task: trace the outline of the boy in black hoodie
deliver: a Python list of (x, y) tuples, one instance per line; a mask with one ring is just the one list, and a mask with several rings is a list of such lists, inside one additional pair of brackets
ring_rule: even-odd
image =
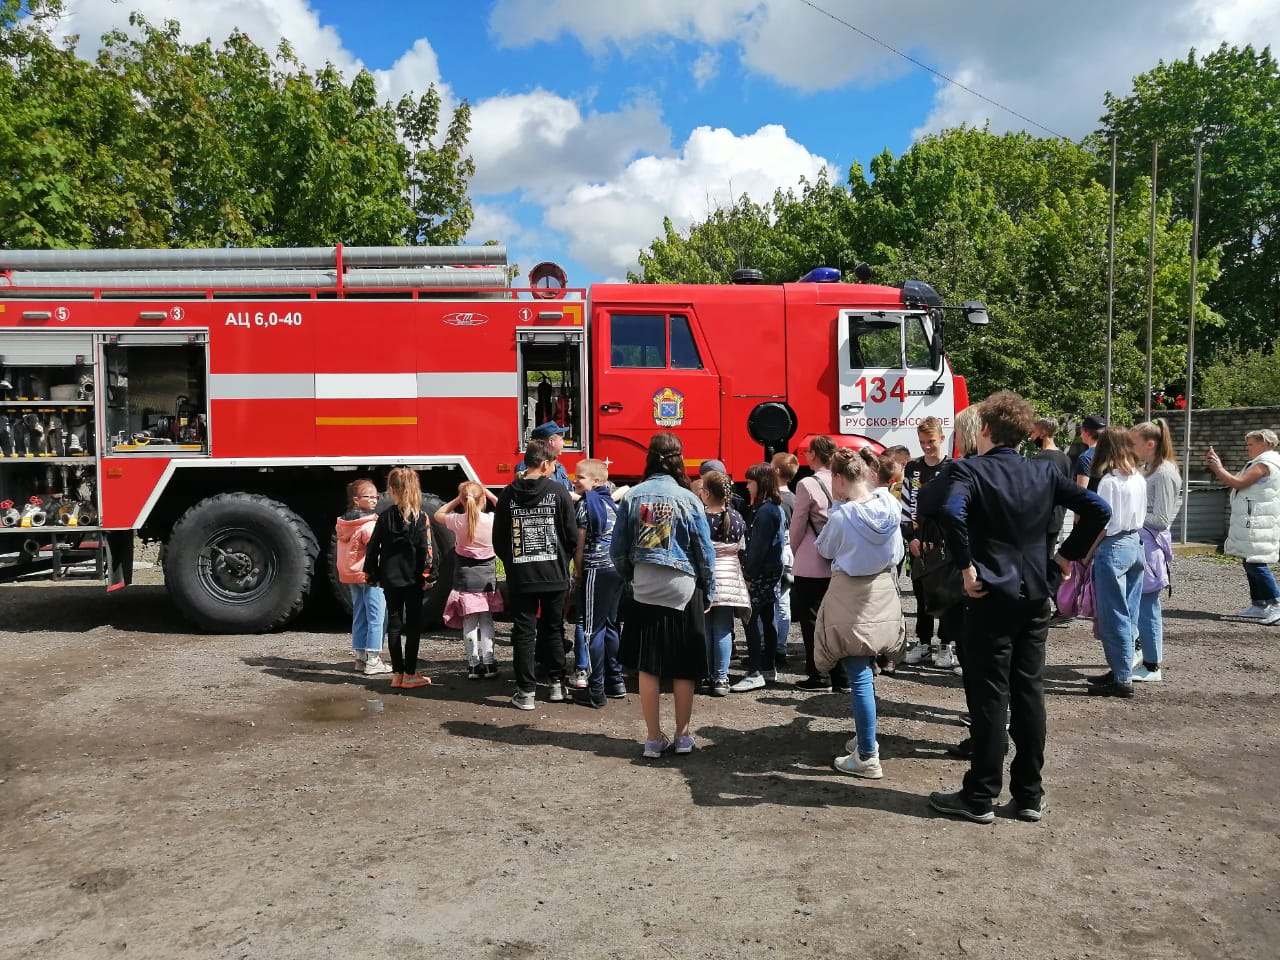
[(573, 501), (567, 489), (551, 478), (557, 462), (549, 443), (533, 439), (527, 446), (524, 461), (527, 471), (502, 491), (496, 504), (493, 537), (494, 550), (504, 564), (508, 586), (508, 610), (512, 616), (512, 639), (517, 690), (511, 701), (519, 709), (531, 710), (535, 708), (536, 660), (541, 659), (550, 674), (550, 702), (565, 701), (564, 601), (570, 584), (570, 561), (577, 542), (578, 527)]

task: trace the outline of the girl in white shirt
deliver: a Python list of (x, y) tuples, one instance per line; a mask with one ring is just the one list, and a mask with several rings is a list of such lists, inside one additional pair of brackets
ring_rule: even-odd
[(1145, 564), (1138, 532), (1145, 520), (1147, 490), (1146, 479), (1138, 468), (1131, 435), (1124, 428), (1112, 427), (1102, 431), (1093, 457), (1092, 475), (1099, 478), (1097, 493), (1111, 508), (1111, 518), (1095, 551), (1092, 567), (1096, 604), (1096, 627), (1110, 670), (1102, 676), (1091, 678), (1091, 695), (1129, 698), (1133, 696), (1132, 671), (1134, 644), (1139, 617)]

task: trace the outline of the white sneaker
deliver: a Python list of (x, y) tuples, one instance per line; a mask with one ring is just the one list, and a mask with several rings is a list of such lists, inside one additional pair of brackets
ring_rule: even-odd
[(388, 664), (382, 661), (380, 657), (375, 656), (366, 660), (363, 670), (364, 675), (369, 676), (386, 674), (392, 672), (392, 667)]
[(1135, 650), (1131, 666), (1131, 670), (1135, 670), (1139, 667), (1143, 665), (1144, 662), (1140, 646), (1135, 646)]
[(1140, 663), (1132, 670), (1131, 679), (1135, 682), (1162, 682), (1161, 670), (1158, 668), (1154, 670), (1148, 670), (1144, 664)]
[(962, 664), (956, 663), (952, 668), (952, 674), (958, 677), (963, 678), (963, 673)]
[(940, 669), (947, 670), (951, 670), (955, 665), (955, 660), (951, 645), (947, 645), (942, 648), (934, 659), (934, 666)]
[(1280, 602), (1271, 604), (1267, 609), (1267, 612), (1263, 615), (1260, 621), (1262, 625), (1271, 625), (1280, 624)]
[(838, 771), (855, 776), (871, 779), (879, 779), (883, 777), (883, 772), (878, 753), (865, 760), (861, 759), (856, 750), (847, 756), (837, 757), (832, 766)]
[(766, 684), (764, 677), (758, 673), (754, 673), (744, 677), (730, 687), (731, 692), (738, 693), (747, 692), (764, 688)]
[(909, 665), (918, 665), (930, 655), (931, 648), (928, 643), (917, 643), (909, 649), (902, 662)]
[(1267, 614), (1269, 609), (1266, 605), (1253, 604), (1235, 614), (1235, 616), (1242, 618), (1259, 619), (1263, 617)]
[(573, 672), (567, 684), (574, 689), (584, 689), (588, 688), (589, 674), (587, 670), (577, 669)]

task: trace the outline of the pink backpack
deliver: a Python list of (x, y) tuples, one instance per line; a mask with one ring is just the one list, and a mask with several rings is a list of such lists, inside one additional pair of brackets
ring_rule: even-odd
[(1094, 618), (1096, 611), (1095, 592), (1092, 577), (1092, 568), (1078, 561), (1071, 561), (1071, 576), (1062, 583), (1058, 590), (1056, 599), (1059, 612), (1064, 617)]

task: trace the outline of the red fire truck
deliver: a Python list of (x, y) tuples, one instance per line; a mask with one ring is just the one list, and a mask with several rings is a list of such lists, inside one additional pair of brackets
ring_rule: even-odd
[[(161, 543), (166, 587), (185, 616), (202, 629), (221, 632), (269, 631), (290, 622), (313, 593), (328, 591), (327, 546), (347, 481), (366, 474), (380, 483), (394, 464), (419, 469), (425, 490), (449, 499), (463, 478), (498, 487), (510, 480), (532, 426), (550, 419), (566, 425), (566, 467), (587, 454), (605, 460), (618, 481), (637, 479), (650, 435), (663, 428), (681, 435), (690, 466), (718, 457), (735, 476), (776, 450), (801, 448), (809, 435), (830, 434), (851, 445), (913, 443), (918, 420), (934, 414), (947, 425), (968, 400), (963, 379), (953, 374), (941, 346), (945, 308), (929, 285), (914, 281), (897, 287), (817, 281), (764, 285), (748, 270), (726, 285), (602, 285), (570, 290), (559, 267), (543, 263), (530, 272), (528, 290), (509, 287), (504, 247), (39, 251), (0, 251), (0, 578), (10, 580), (92, 559), (113, 590), (130, 582), (134, 537)], [(980, 302), (954, 307), (972, 323), (987, 322)], [(439, 609), (448, 576), (428, 605)]]

